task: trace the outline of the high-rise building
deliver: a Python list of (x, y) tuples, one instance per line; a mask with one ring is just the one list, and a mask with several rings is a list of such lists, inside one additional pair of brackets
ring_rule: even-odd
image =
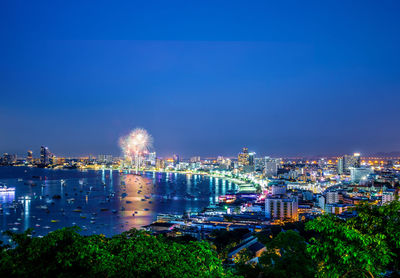
[(249, 154), (248, 149), (247, 147), (244, 147), (242, 151), (242, 153), (239, 153), (238, 158), (238, 162), (239, 166), (245, 166), (250, 164), (249, 158)]
[(3, 155), (2, 163), (6, 165), (8, 165), (16, 163), (17, 159), (17, 156), (15, 154), (11, 154), (5, 153)]
[(250, 166), (254, 166), (255, 164), (255, 157), (256, 153), (255, 152), (251, 152), (250, 154), (249, 152), (249, 164)]
[(40, 163), (43, 165), (49, 165), (50, 161), (51, 154), (48, 148), (44, 146), (41, 146), (40, 157)]
[(338, 158), (337, 167), (337, 171), (339, 175), (343, 174), (345, 171), (344, 161), (344, 157), (340, 157)]
[(180, 163), (180, 159), (179, 155), (175, 154), (173, 156), (173, 161), (174, 165), (176, 165)]
[(195, 157), (191, 157), (190, 160), (191, 163), (201, 162), (201, 160), (200, 156), (193, 156)]
[(361, 157), (359, 153), (355, 153), (352, 155), (345, 155), (342, 157), (338, 158), (338, 160), (337, 169), (339, 174), (348, 173), (350, 172), (350, 168), (359, 168), (361, 165)]
[(337, 191), (330, 191), (325, 194), (325, 203), (328, 204), (334, 204), (339, 202), (339, 195)]
[(156, 168), (159, 169), (164, 169), (165, 167), (165, 161), (161, 159), (157, 158), (156, 161)]
[(345, 169), (348, 170), (352, 167), (357, 168), (361, 166), (361, 157), (359, 153), (355, 153), (352, 155), (346, 155), (344, 156), (345, 160)]
[(283, 198), (275, 196), (268, 196), (265, 200), (265, 214), (267, 218), (272, 219), (290, 220), (294, 221), (298, 221), (298, 201), (297, 197), (287, 197)]
[(155, 166), (156, 164), (156, 152), (152, 152), (148, 154), (148, 161), (150, 165)]
[(27, 162), (32, 163), (33, 161), (33, 153), (30, 149), (27, 153), (27, 159), (26, 157)]
[(268, 158), (270, 157), (265, 157), (264, 168), (264, 173), (266, 177), (272, 177), (277, 176), (278, 167), (279, 163), (279, 161), (278, 159)]
[(111, 155), (107, 155), (102, 154), (98, 155), (96, 160), (97, 160), (98, 163), (112, 163), (113, 161), (113, 156)]

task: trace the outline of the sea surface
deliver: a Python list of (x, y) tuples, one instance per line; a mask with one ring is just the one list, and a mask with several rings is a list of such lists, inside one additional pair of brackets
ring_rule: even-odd
[(171, 173), (142, 172), (140, 176), (133, 173), (106, 170), (58, 170), (23, 167), (0, 167), (0, 183), (16, 189), (12, 192), (0, 192), (0, 240), (6, 241), (7, 237), (1, 233), (7, 230), (22, 232), (29, 228), (34, 228), (34, 236), (42, 236), (53, 230), (76, 225), (81, 228), (81, 234), (103, 234), (107, 236), (111, 236), (133, 228), (140, 228), (153, 222), (159, 213), (182, 214), (189, 212), (198, 212), (209, 205), (217, 202), (219, 196), (236, 189), (236, 185), (229, 181), (208, 176)]

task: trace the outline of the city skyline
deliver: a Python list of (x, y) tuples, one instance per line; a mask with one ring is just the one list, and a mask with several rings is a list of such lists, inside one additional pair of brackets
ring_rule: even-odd
[(0, 72), (0, 152), (24, 154), (43, 145), (60, 154), (73, 156), (108, 153), (119, 156), (118, 138), (138, 126), (147, 129), (154, 137), (154, 148), (162, 157), (176, 153), (185, 157), (199, 156), (236, 155), (244, 145), (256, 153), (274, 156), (325, 156), (359, 152), (365, 154), (400, 151), (400, 131), (397, 118), (400, 100), (399, 41), (398, 31), (400, 23), (397, 13), (400, 4), (396, 2), (355, 1), (338, 5), (336, 1), (298, 3), (297, 1), (269, 4), (257, 0), (252, 6), (233, 1), (228, 4), (208, 2), (194, 5), (183, 2), (161, 3), (127, 3), (120, 5), (93, 3), (24, 3), (8, 1), (2, 4), (4, 14), (0, 18), (2, 38)]

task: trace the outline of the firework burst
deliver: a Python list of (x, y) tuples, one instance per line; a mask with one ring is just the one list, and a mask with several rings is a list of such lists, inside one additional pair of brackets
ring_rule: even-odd
[(150, 134), (144, 129), (140, 128), (136, 128), (127, 135), (120, 138), (119, 140), (119, 144), (125, 157), (126, 158), (135, 162), (137, 169), (143, 156), (147, 154), (152, 145), (152, 138)]

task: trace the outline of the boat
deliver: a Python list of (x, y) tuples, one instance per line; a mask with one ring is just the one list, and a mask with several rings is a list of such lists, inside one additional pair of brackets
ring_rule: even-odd
[(13, 187), (8, 187), (5, 185), (0, 185), (0, 192), (11, 192), (15, 191), (15, 188)]

